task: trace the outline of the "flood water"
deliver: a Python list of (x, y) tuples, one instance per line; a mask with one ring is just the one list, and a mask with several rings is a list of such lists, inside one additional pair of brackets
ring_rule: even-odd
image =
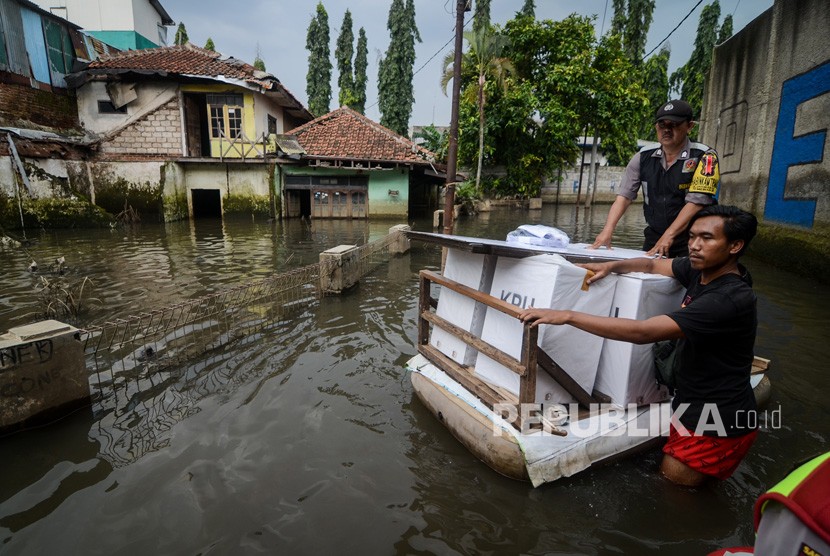
[[(830, 329), (830, 287), (748, 257), (758, 296), (760, 324), (755, 352), (773, 360), (771, 411), (780, 409), (780, 419), (767, 418), (754, 448), (730, 480), (697, 490), (676, 488), (658, 476), (659, 449), (537, 488), (499, 476), (468, 453), (416, 399), (403, 364), (416, 353), (417, 270), (440, 266), (440, 249), (413, 242), (411, 253), (385, 263), (343, 296), (324, 298), (296, 311), (290, 319), (153, 377), (154, 388), (132, 391), (114, 410), (83, 410), (60, 422), (0, 439), (0, 554), (704, 554), (718, 547), (753, 543), (752, 506), (756, 498), (804, 460), (828, 449), (830, 434), (826, 395), (830, 386), (825, 360)], [(322, 250), (344, 243), (364, 243), (382, 236), (394, 222), (255, 222), (247, 219), (143, 226), (130, 230), (64, 231), (40, 234), (27, 250), (0, 245), (0, 331), (33, 321), (40, 308), (34, 290), (41, 280), (26, 269), (33, 258), (44, 272), (55, 258), (65, 256), (69, 279), (91, 278), (93, 285), (82, 326), (191, 299), (312, 262)], [(588, 241), (601, 228), (608, 208), (545, 207), (542, 212), (502, 209), (457, 222), (457, 234), (501, 238), (521, 223), (557, 224), (577, 241)], [(639, 247), (643, 218), (633, 206), (618, 233), (619, 246)], [(430, 221), (415, 221), (415, 229), (430, 230)]]

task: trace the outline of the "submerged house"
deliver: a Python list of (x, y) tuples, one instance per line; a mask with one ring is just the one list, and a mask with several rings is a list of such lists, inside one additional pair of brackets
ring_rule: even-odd
[(188, 44), (184, 45), (124, 52), (94, 61), (69, 79), (77, 94), (79, 120), (84, 129), (95, 138), (98, 150), (89, 193), (95, 203), (112, 212), (119, 209), (111, 204), (126, 197), (139, 203), (136, 210), (151, 211), (153, 206), (163, 205), (164, 219), (171, 220), (191, 216), (219, 216), (225, 212), (248, 211), (277, 215), (276, 200), (280, 174), (276, 166), (297, 163), (296, 156), (287, 157), (275, 141), (279, 135), (312, 119), (311, 113), (273, 76), (237, 59)]
[[(277, 78), (242, 61), (191, 45), (120, 51), (82, 32), (77, 26), (27, 0), (0, 0), (0, 219), (12, 225), (23, 224), (17, 209), (19, 200), (35, 203), (59, 197), (68, 203), (92, 203), (112, 214), (138, 212), (145, 221), (221, 216), (232, 212), (254, 213), (272, 217), (365, 218), (372, 216), (401, 216), (435, 205), (440, 178), (429, 152), (350, 109), (342, 108), (315, 120), (308, 110)], [(55, 0), (70, 15), (77, 3)]]
[(302, 147), (304, 164), (285, 168), (282, 214), (288, 217), (339, 218), (364, 218), (372, 216), (397, 217), (424, 211), (436, 203), (437, 188), (444, 180), (436, 169), (434, 154), (348, 107), (342, 107), (290, 131)]

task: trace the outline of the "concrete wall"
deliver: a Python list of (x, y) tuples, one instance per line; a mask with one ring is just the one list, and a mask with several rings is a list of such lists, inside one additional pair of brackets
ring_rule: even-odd
[[(563, 202), (568, 203), (576, 201), (580, 176), (579, 168), (575, 167), (562, 172), (561, 177), (561, 183), (557, 189), (556, 176), (546, 181), (543, 185), (541, 192), (542, 201), (548, 203)], [(599, 166), (597, 174), (597, 191), (593, 202), (604, 203), (614, 202), (625, 168), (612, 166)], [(582, 190), (581, 200), (585, 199), (586, 193), (590, 194), (588, 187), (589, 168), (585, 167), (582, 177)]]
[(175, 99), (177, 95), (177, 86), (173, 84), (154, 83), (137, 85), (134, 89), (137, 99), (127, 104), (127, 114), (99, 114), (98, 109), (98, 101), (109, 101), (110, 97), (106, 89), (105, 83), (100, 81), (93, 81), (85, 84), (77, 90), (79, 120), (86, 130), (98, 134), (104, 135), (137, 121), (153, 111)]
[(773, 7), (715, 50), (712, 68), (708, 79), (701, 128), (702, 141), (715, 146), (720, 156), (722, 185), (720, 200), (722, 204), (735, 204), (753, 212), (766, 222), (800, 226), (809, 229), (830, 223), (830, 144), (826, 131), (830, 124), (830, 4), (825, 0), (776, 0)]

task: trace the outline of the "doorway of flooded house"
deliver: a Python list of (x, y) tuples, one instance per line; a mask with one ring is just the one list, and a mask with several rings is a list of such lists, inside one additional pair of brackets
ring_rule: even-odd
[(194, 219), (205, 218), (222, 218), (222, 212), (220, 191), (216, 189), (191, 189), (192, 203), (192, 216)]
[(202, 93), (186, 93), (183, 95), (184, 103), (184, 113), (186, 134), (187, 157), (210, 157), (210, 136), (208, 127), (206, 94)]

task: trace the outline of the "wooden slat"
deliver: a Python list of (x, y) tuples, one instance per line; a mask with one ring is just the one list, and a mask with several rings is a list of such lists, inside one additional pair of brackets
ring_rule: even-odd
[[(522, 433), (522, 417), (521, 408), (517, 398), (512, 393), (501, 388), (492, 386), (476, 376), (469, 368), (460, 365), (430, 345), (420, 345), (419, 352), (433, 364), (442, 370), (454, 380), (476, 396), (489, 408), (493, 411), (496, 404), (509, 404), (515, 407), (518, 417), (516, 422), (510, 424), (516, 429)], [(567, 436), (567, 431), (545, 420), (543, 424), (537, 424), (534, 428), (542, 429), (559, 436)]]
[(488, 343), (437, 315), (427, 312), (425, 312), (420, 315), (422, 319), (449, 332), (480, 352), (486, 355), (520, 376), (526, 375), (526, 369), (521, 362)]
[(418, 332), (418, 341), (419, 345), (424, 345), (428, 343), (429, 339), (429, 324), (423, 317), (429, 313), (430, 303), (431, 298), (430, 293), (430, 283), (425, 276), (420, 275), (419, 279), (420, 283), (419, 292), (419, 309)]
[(753, 361), (751, 370), (751, 374), (756, 374), (765, 372), (769, 369), (770, 361), (771, 360), (755, 356)]
[(587, 407), (593, 403), (599, 402), (586, 391), (543, 350), (538, 347), (538, 364), (544, 370), (559, 384), (581, 404)]
[(427, 270), (420, 270), (420, 276), (427, 279), (428, 281), (437, 283), (449, 289), (502, 312), (516, 319), (522, 310), (521, 308), (492, 296), (446, 278), (435, 272)]
[(471, 373), (465, 371), (463, 367), (448, 357), (432, 346), (428, 345), (420, 345), (419, 352), (432, 363), (445, 372), (453, 379), (475, 395), (492, 410), (495, 404), (513, 402), (506, 400), (482, 380), (476, 377)]
[(539, 328), (531, 326), (527, 323), (524, 324), (522, 339), (521, 360), (522, 367), (529, 372), (525, 372), (520, 379), (519, 398), (520, 404), (530, 404), (535, 403), (536, 393), (536, 375), (538, 346), (538, 334)]

